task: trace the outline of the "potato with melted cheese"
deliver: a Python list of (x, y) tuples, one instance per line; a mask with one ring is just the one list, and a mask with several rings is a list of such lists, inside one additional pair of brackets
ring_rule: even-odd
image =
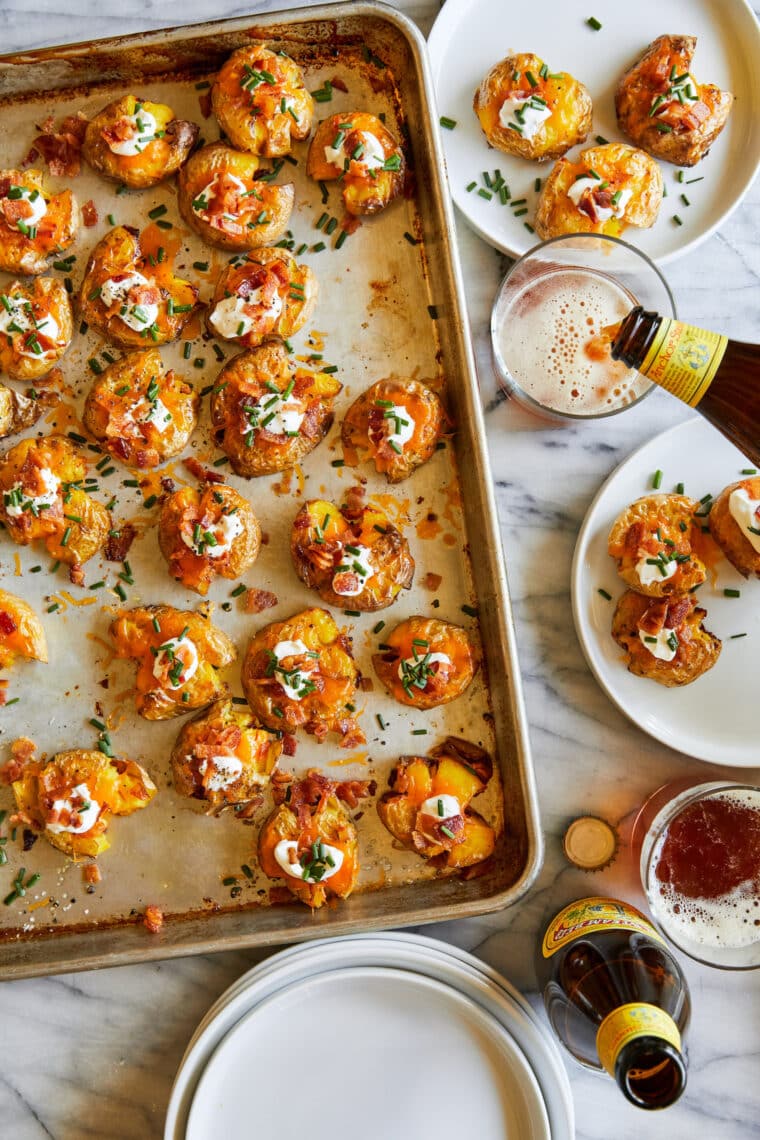
[(111, 845), (107, 835), (112, 816), (124, 816), (146, 807), (158, 790), (146, 771), (135, 761), (106, 756), (101, 752), (82, 749), (73, 749), (55, 754), (49, 761), (30, 759), (13, 780), (12, 787), (16, 801), (18, 819), (70, 858), (95, 857), (107, 850)]
[(53, 195), (44, 189), (43, 171), (31, 168), (26, 170), (0, 170), (0, 270), (13, 274), (32, 275), (44, 272), (48, 267), (48, 259), (53, 254), (59, 254), (74, 243), (79, 227), (78, 203), (69, 189)]
[(272, 342), (232, 357), (220, 372), (212, 394), (211, 413), (216, 441), (229, 458), (235, 473), (249, 478), (283, 471), (296, 465), (324, 439), (333, 422), (333, 404), (343, 385), (331, 374), (316, 372), (294, 365), (282, 344)]
[(473, 108), (489, 145), (504, 152), (532, 160), (544, 160), (561, 156), (573, 146), (584, 141), (592, 126), (592, 100), (584, 85), (566, 72), (550, 72), (547, 64), (532, 52), (511, 55), (494, 65), (486, 75), (475, 93)]
[(84, 426), (113, 457), (130, 466), (142, 469), (154, 468), (184, 450), (196, 426), (200, 399), (191, 385), (172, 370), (165, 370), (158, 348), (149, 348), (128, 354), (107, 367), (94, 381), (87, 395), (83, 415)]
[(0, 589), (0, 669), (9, 669), (17, 656), (31, 660), (37, 660), (47, 664), (48, 654), (45, 633), (40, 619), (32, 607), (25, 601), (10, 592)]
[(230, 638), (201, 614), (190, 611), (181, 611), (167, 605), (151, 605), (121, 611), (110, 625), (109, 634), (119, 658), (134, 659), (137, 663), (136, 690), (136, 710), (147, 720), (162, 720), (203, 708), (228, 694), (228, 686), (218, 677), (218, 670), (230, 664), (236, 658), (236, 649)]
[(192, 317), (198, 305), (198, 288), (174, 274), (171, 258), (160, 258), (159, 246), (150, 233), (147, 238), (128, 226), (117, 226), (106, 234), (91, 253), (81, 288), (79, 305), (81, 317), (93, 328), (113, 343), (124, 348), (142, 348), (175, 340)]
[(699, 84), (690, 70), (697, 43), (696, 37), (685, 35), (662, 35), (652, 42), (633, 66), (626, 71), (620, 80), (615, 95), (615, 106), (619, 127), (635, 144), (660, 159), (682, 166), (693, 166), (702, 159), (725, 126), (733, 104), (733, 95), (712, 84)]
[(249, 709), (236, 705), (229, 699), (221, 699), (183, 726), (171, 754), (171, 760), (175, 789), (181, 795), (205, 801), (213, 812), (235, 805), (256, 805), (262, 802), (264, 789), (268, 786), (283, 749), (281, 735), (262, 728)]
[(441, 870), (455, 870), (474, 866), (490, 858), (495, 848), (495, 832), (482, 816), (469, 807), (472, 799), (484, 791), (493, 774), (493, 764), (490, 755), (478, 746), (450, 736), (427, 757), (418, 756), (402, 757), (392, 771), (389, 780), (390, 790), (378, 801), (377, 810), (383, 824), (402, 846), (417, 853)]
[(27, 283), (15, 281), (6, 288), (0, 288), (0, 370), (14, 380), (29, 381), (40, 380), (50, 372), (67, 350), (73, 337), (73, 316), (68, 294), (61, 279), (46, 277), (37, 277)]
[(393, 698), (403, 704), (425, 710), (450, 702), (463, 694), (473, 680), (478, 664), (476, 650), (466, 630), (449, 622), (415, 616), (400, 623), (388, 634), (383, 633), (383, 649), (371, 658), (376, 673)]
[(650, 597), (662, 597), (674, 594), (685, 594), (706, 580), (706, 568), (695, 550), (697, 522), (693, 515), (699, 504), (684, 495), (669, 494), (656, 494), (641, 497), (624, 510), (613, 524), (608, 539), (608, 553), (616, 560), (618, 574), (630, 588)]
[(178, 200), (180, 212), (186, 223), (208, 243), (230, 250), (245, 251), (266, 245), (279, 239), (288, 227), (295, 200), (295, 192), (293, 183), (277, 185), (259, 173), (259, 161), (255, 156), (237, 151), (222, 142), (214, 142), (197, 151), (181, 170), (178, 183)]
[(625, 652), (628, 671), (668, 687), (690, 684), (715, 665), (721, 650), (721, 640), (704, 628), (705, 610), (697, 606), (696, 598), (690, 594), (652, 598), (628, 589), (618, 601), (612, 621), (612, 636)]
[(274, 52), (261, 45), (249, 45), (236, 50), (221, 68), (211, 91), (212, 108), (221, 128), (233, 145), (241, 150), (268, 157), (284, 156), (291, 152), (294, 141), (308, 138), (311, 127), (315, 103), (305, 86), (303, 74), (297, 63), (284, 53)]
[(301, 728), (322, 742), (331, 731), (341, 736), (341, 747), (352, 747), (364, 741), (364, 736), (350, 712), (359, 679), (359, 672), (353, 658), (351, 640), (346, 631), (339, 629), (331, 615), (324, 609), (314, 608), (297, 614), (285, 621), (269, 624), (256, 632), (250, 642), (242, 666), (243, 691), (254, 713), (267, 728), (292, 733)]
[(729, 562), (746, 578), (760, 577), (760, 477), (755, 476), (736, 482), (726, 487), (714, 501), (708, 519), (711, 534)]
[(319, 124), (310, 145), (307, 163), (307, 174), (315, 180), (325, 182), (339, 180), (344, 206), (350, 215), (372, 215), (384, 209), (403, 191), (406, 166), (402, 148), (384, 124), (375, 116), (366, 112), (355, 111), (332, 115)]
[(317, 300), (318, 284), (316, 277), (307, 265), (298, 263), (291, 253), (283, 249), (264, 248), (249, 252), (246, 257), (227, 265), (218, 278), (206, 317), (207, 329), (211, 334), (236, 343), (242, 348), (254, 348), (271, 338), (288, 339), (303, 327), (312, 317)]
[(88, 124), (82, 147), (83, 157), (95, 170), (106, 178), (137, 189), (152, 187), (172, 176), (187, 159), (199, 136), (198, 124), (178, 119), (170, 106), (149, 101), (129, 93), (104, 107)]
[(56, 435), (37, 439), (22, 439), (0, 457), (0, 518), (12, 540), (22, 546), (41, 538), (52, 557), (73, 567), (80, 566), (100, 550), (106, 541), (111, 524), (108, 510), (80, 488), (87, 471), (86, 463), (69, 440)]
[(626, 144), (608, 143), (581, 151), (577, 162), (562, 158), (557, 162), (543, 186), (538, 199), (534, 224), (537, 234), (543, 238), (581, 232), (619, 236), (627, 227), (650, 228), (657, 219), (663, 197), (663, 180), (659, 165), (649, 155)]
[(291, 557), (299, 578), (329, 605), (369, 612), (385, 608), (394, 602), (402, 590), (411, 588), (415, 566), (406, 539), (381, 510), (372, 506), (337, 505), (325, 500), (308, 500), (297, 514), (291, 532)]
[(358, 397), (347, 411), (341, 428), (341, 439), (345, 463), (352, 467), (367, 459), (372, 460), (378, 473), (385, 475), (390, 484), (401, 482), (434, 454), (444, 428), (446, 416), (440, 399), (432, 390), (416, 380), (383, 379), (373, 384)]
[(190, 486), (181, 487), (166, 497), (162, 505), (158, 526), (158, 538), (161, 551), (168, 564), (171, 575), (189, 589), (205, 596), (212, 582), (218, 577), (233, 581), (242, 576), (257, 559), (261, 543), (261, 528), (250, 504), (233, 488), (223, 483), (202, 483), (198, 489)]

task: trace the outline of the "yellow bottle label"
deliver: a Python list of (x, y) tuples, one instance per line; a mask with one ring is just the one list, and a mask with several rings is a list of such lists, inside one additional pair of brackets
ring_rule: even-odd
[(549, 958), (569, 942), (599, 931), (610, 930), (621, 930), (642, 933), (665, 945), (664, 941), (655, 930), (649, 920), (635, 908), (625, 903), (602, 897), (592, 897), (580, 900), (564, 908), (549, 925), (543, 939), (542, 950), (543, 958)]
[(710, 385), (722, 360), (728, 341), (725, 336), (691, 326), (675, 320), (663, 318), (646, 356), (639, 369), (640, 372), (690, 406), (695, 407), (702, 398)]
[(646, 1036), (654, 1036), (669, 1043), (681, 1051), (681, 1036), (676, 1024), (670, 1015), (660, 1008), (650, 1003), (627, 1003), (614, 1010), (604, 1018), (597, 1032), (596, 1046), (599, 1059), (604, 1069), (613, 1077), (617, 1059), (623, 1047), (636, 1038)]

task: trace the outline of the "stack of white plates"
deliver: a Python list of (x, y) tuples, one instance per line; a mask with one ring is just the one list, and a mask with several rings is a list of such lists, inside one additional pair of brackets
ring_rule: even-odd
[(464, 951), (429, 938), (394, 932), (320, 941), (281, 952), (244, 974), (209, 1010), (191, 1040), (176, 1077), (166, 1119), (165, 1140), (304, 1140), (438, 1140), (445, 1135), (477, 1136), (479, 1140), (573, 1140), (573, 1099), (558, 1049), (524, 998), (500, 975)]

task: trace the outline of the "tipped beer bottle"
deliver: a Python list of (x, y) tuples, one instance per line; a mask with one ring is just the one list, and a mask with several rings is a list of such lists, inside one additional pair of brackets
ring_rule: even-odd
[(719, 430), (756, 465), (760, 467), (760, 346), (732, 340), (717, 334), (645, 311), (640, 306), (633, 309), (615, 332), (611, 347), (612, 358), (622, 361), (694, 408)]
[(681, 1039), (689, 1020), (690, 1002), (686, 981), (668, 947), (643, 914), (627, 904), (610, 898), (585, 898), (564, 908), (549, 924), (537, 957), (538, 978), (550, 1023), (565, 1047), (583, 1064), (610, 1073), (630, 1103), (647, 1110), (667, 1107), (679, 1098), (686, 1085), (686, 1062)]

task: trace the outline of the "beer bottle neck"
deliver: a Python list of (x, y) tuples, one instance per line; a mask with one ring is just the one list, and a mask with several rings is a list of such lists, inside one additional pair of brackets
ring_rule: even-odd
[(657, 1036), (640, 1036), (628, 1042), (620, 1051), (615, 1064), (614, 1077), (622, 1092), (631, 1103), (638, 1107), (652, 1110), (666, 1107), (674, 1103), (681, 1096), (686, 1084), (686, 1065), (682, 1054), (672, 1043)]
[(621, 360), (630, 368), (638, 369), (644, 360), (663, 318), (655, 312), (646, 311), (640, 306), (636, 306), (624, 319), (611, 345), (611, 355), (614, 360)]

